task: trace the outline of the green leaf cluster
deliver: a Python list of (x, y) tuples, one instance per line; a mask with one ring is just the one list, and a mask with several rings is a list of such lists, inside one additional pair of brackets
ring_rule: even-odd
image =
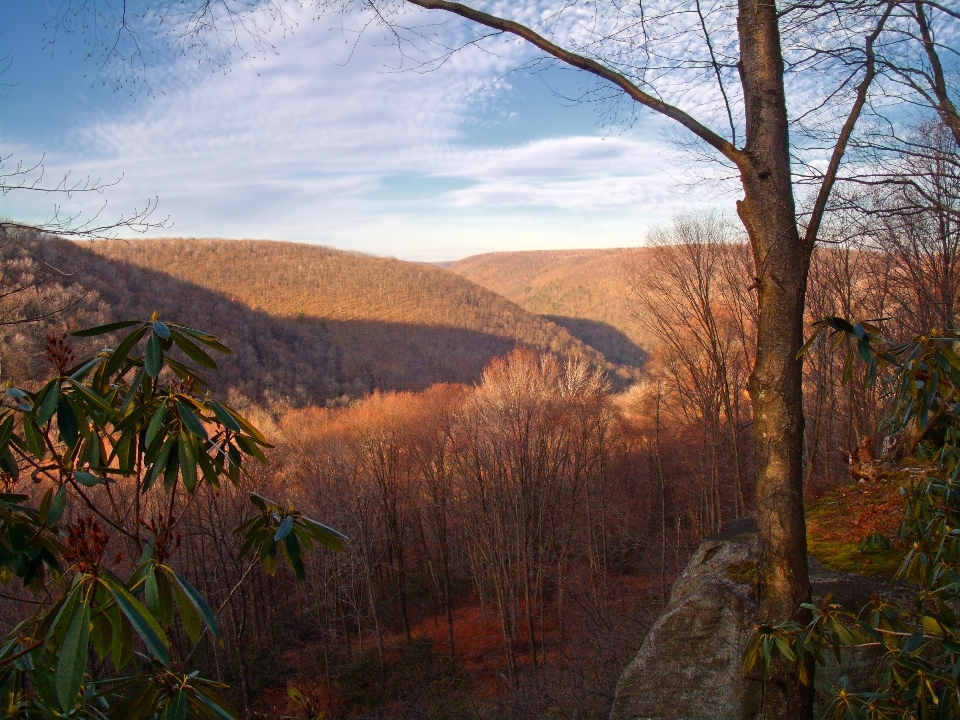
[[(9, 386), (0, 401), (0, 470), (11, 485), (27, 475), (44, 490), (37, 503), (28, 494), (0, 493), (0, 582), (17, 581), (37, 594), (36, 610), (0, 642), (0, 698), (7, 716), (23, 718), (63, 717), (226, 720), (236, 714), (217, 694), (222, 686), (186, 671), (172, 654), (171, 630), (176, 625), (195, 647), (207, 632), (215, 642), (221, 637), (216, 612), (184, 575), (169, 564), (176, 520), (172, 510), (178, 492), (192, 497), (203, 484), (218, 490), (223, 480), (238, 485), (250, 457), (264, 463), (269, 443), (239, 412), (211, 398), (195, 366), (216, 369), (211, 353), (230, 353), (214, 335), (154, 317), (146, 321), (123, 321), (75, 332), (75, 337), (117, 336), (114, 345), (64, 368), (35, 392)], [(295, 511), (255, 495), (253, 516), (237, 529), (245, 534), (240, 560), (249, 553), (270, 575), (275, 572), (277, 554), (284, 556), (299, 578), (305, 577), (304, 556), (316, 542), (340, 551), (345, 536)], [(103, 556), (112, 532), (137, 549), (140, 559), (123, 574), (109, 567)], [(132, 499), (132, 525), (108, 514), (104, 494), (120, 485)], [(113, 668), (114, 677), (93, 679), (89, 665), (92, 657)], [(146, 507), (171, 507), (148, 522), (143, 516)], [(165, 497), (162, 503), (147, 503), (150, 494)]]
[[(892, 411), (883, 423), (887, 432), (911, 438), (909, 450), (932, 463), (933, 472), (915, 477), (901, 489), (904, 513), (899, 536), (910, 547), (896, 575), (914, 583), (918, 589), (913, 602), (904, 606), (875, 597), (855, 614), (826, 598), (819, 606), (804, 605), (813, 618), (805, 627), (793, 622), (773, 627), (761, 626), (753, 632), (744, 654), (746, 672), (756, 669), (766, 679), (774, 666), (791, 667), (803, 684), (813, 681), (809, 669), (832, 655), (839, 664), (843, 664), (845, 648), (877, 647), (880, 658), (870, 687), (854, 688), (846, 676), (835, 686), (822, 686), (828, 700), (822, 715), (832, 720), (868, 718), (943, 719), (960, 717), (960, 526), (960, 363), (958, 330), (926, 333), (905, 344), (887, 344), (876, 323), (853, 323), (834, 316), (818, 322), (801, 355), (826, 338), (834, 351), (847, 344), (844, 382), (852, 380), (852, 366), (858, 359), (866, 365), (865, 386), (879, 386), (891, 402)], [(881, 552), (889, 547), (889, 539), (870, 535), (861, 544), (862, 552)]]
[(250, 493), (250, 501), (260, 512), (237, 528), (235, 533), (245, 533), (239, 551), (239, 558), (243, 559), (249, 553), (255, 553), (268, 575), (275, 575), (278, 555), (283, 557), (299, 579), (304, 579), (305, 573), (302, 553), (312, 551), (315, 542), (337, 552), (342, 552), (346, 536), (330, 527), (304, 516), (293, 507), (285, 508), (255, 493)]

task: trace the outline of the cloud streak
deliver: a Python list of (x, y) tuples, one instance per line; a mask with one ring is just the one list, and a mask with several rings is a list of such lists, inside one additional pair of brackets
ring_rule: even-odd
[[(513, 248), (553, 241), (556, 246), (634, 244), (642, 238), (638, 228), (700, 203), (675, 191), (678, 183), (665, 169), (676, 162), (657, 140), (640, 132), (604, 138), (589, 127), (562, 137), (546, 137), (516, 146), (474, 147), (469, 138), (469, 119), (497, 116), (499, 100), (511, 91), (510, 80), (497, 80), (526, 58), (527, 49), (516, 43), (501, 43), (496, 54), (467, 48), (434, 72), (394, 72), (399, 60), (396, 49), (372, 34), (355, 45), (329, 23), (307, 21), (290, 37), (277, 41), (278, 56), (251, 62), (236, 62), (227, 73), (194, 67), (181, 58), (168, 72), (156, 98), (143, 100), (117, 114), (95, 116), (47, 155), (48, 174), (74, 169), (105, 178), (124, 176), (123, 183), (107, 192), (111, 209), (142, 205), (147, 196), (160, 195), (161, 210), (173, 216), (173, 234), (273, 238), (319, 242), (393, 255), (398, 244), (406, 257), (453, 257), (466, 252), (498, 248), (507, 232)], [(416, 197), (390, 195), (388, 180), (407, 176), (438, 179)], [(40, 216), (50, 199), (20, 201), (18, 212)], [(72, 201), (91, 211), (102, 199)], [(590, 227), (602, 228), (602, 236), (591, 237)]]

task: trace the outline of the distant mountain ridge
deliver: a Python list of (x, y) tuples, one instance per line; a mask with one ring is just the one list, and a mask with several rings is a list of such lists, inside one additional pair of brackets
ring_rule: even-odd
[[(213, 381), (216, 390), (237, 389), (251, 397), (284, 398), (296, 405), (319, 404), (344, 396), (355, 398), (376, 389), (422, 389), (436, 382), (475, 382), (490, 359), (506, 354), (519, 344), (584, 360), (618, 373), (599, 351), (572, 336), (567, 330), (458, 275), (436, 267), (310, 245), (268, 241), (158, 239), (154, 240), (75, 242), (45, 240), (36, 245), (37, 256), (71, 273), (71, 281), (88, 294), (84, 318), (104, 322), (127, 317), (144, 317), (156, 310), (166, 317), (214, 332), (236, 351), (236, 356), (224, 359)], [(630, 372), (619, 368), (621, 379)]]
[(645, 248), (500, 252), (471, 256), (450, 264), (448, 269), (511, 300), (527, 310), (564, 327), (574, 336), (602, 352), (609, 361), (620, 365), (642, 367), (652, 340), (635, 314), (631, 301), (631, 275), (642, 273)]

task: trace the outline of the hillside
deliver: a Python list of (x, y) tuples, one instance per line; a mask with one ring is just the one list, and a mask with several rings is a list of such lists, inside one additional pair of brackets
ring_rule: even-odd
[(437, 382), (475, 382), (489, 360), (522, 345), (578, 357), (612, 369), (600, 353), (570, 335), (568, 331), (455, 274), (430, 266), (307, 245), (280, 242), (164, 239), (144, 241), (105, 241), (80, 243), (46, 240), (36, 245), (37, 256), (69, 273), (74, 286), (84, 292), (84, 322), (147, 316), (152, 312), (217, 333), (238, 355), (223, 362), (222, 383), (252, 396), (285, 397), (295, 404), (319, 403), (345, 395), (353, 399), (374, 389), (421, 389)]
[(642, 367), (650, 341), (644, 330), (631, 313), (629, 285), (632, 265), (642, 256), (644, 249), (580, 250), (501, 252), (472, 256), (450, 264), (449, 270), (504, 296), (527, 310), (566, 328), (572, 335), (602, 352), (610, 362), (635, 367)]

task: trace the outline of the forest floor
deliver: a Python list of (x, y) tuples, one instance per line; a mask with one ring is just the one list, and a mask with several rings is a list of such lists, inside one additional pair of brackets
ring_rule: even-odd
[[(929, 468), (919, 465), (893, 469), (877, 465), (876, 481), (864, 481), (840, 487), (807, 502), (806, 513), (809, 552), (827, 567), (839, 572), (851, 572), (870, 575), (891, 575), (895, 573), (907, 551), (899, 536), (900, 525), (903, 518), (903, 504), (900, 489), (923, 477)], [(887, 539), (887, 543), (877, 539), (877, 535)]]
[[(621, 647), (623, 632), (615, 628), (621, 618), (642, 618), (640, 624), (649, 623), (656, 614), (660, 598), (659, 576), (650, 571), (612, 578), (619, 601), (609, 608), (610, 634), (621, 636), (619, 644), (597, 629), (580, 625), (559, 631), (551, 617), (546, 619), (547, 646), (539, 649), (539, 667), (533, 668), (522, 631), (518, 637), (516, 658), (521, 673), (515, 690), (508, 691), (501, 629), (494, 609), (481, 606), (476, 598), (466, 598), (452, 611), (456, 661), (448, 659), (446, 618), (423, 607), (412, 627), (410, 644), (400, 632), (384, 637), (384, 664), (369, 641), (346, 657), (341, 651), (325, 649), (321, 641), (298, 644), (286, 651), (283, 664), (292, 671), (285, 682), (274, 683), (259, 696), (257, 718), (320, 720), (339, 718), (424, 718), (440, 720), (529, 717), (598, 717), (596, 710), (605, 706), (603, 695), (611, 691), (619, 664), (636, 649)], [(840, 572), (893, 575), (908, 550), (898, 538), (903, 509), (900, 488), (924, 476), (927, 467), (880, 468), (876, 480), (844, 485), (806, 501), (809, 552), (826, 566)], [(304, 710), (287, 693), (292, 685), (314, 704), (312, 713)], [(573, 649), (593, 646), (596, 657), (578, 657)], [(888, 543), (863, 543), (876, 535), (885, 537)], [(629, 634), (643, 637), (642, 629), (634, 628)], [(581, 706), (572, 716), (571, 706)]]
[[(286, 651), (281, 664), (290, 670), (284, 682), (275, 682), (258, 696), (256, 718), (316, 720), (383, 718), (439, 720), (508, 720), (532, 717), (589, 719), (605, 717), (620, 670), (637, 648), (628, 638), (642, 638), (659, 609), (660, 591), (659, 576), (618, 576), (607, 607), (590, 620), (581, 611), (562, 630), (549, 615), (541, 630), (547, 642), (538, 649), (537, 665), (532, 664), (526, 634), (520, 629), (516, 643), (517, 681), (512, 688), (507, 678), (502, 632), (495, 609), (468, 598), (452, 612), (456, 660), (449, 659), (446, 618), (426, 613), (412, 625), (409, 644), (402, 632), (385, 636), (383, 664), (370, 640), (347, 656), (324, 647), (321, 641), (299, 644)], [(312, 704), (312, 712), (298, 706), (287, 689), (292, 686)]]

